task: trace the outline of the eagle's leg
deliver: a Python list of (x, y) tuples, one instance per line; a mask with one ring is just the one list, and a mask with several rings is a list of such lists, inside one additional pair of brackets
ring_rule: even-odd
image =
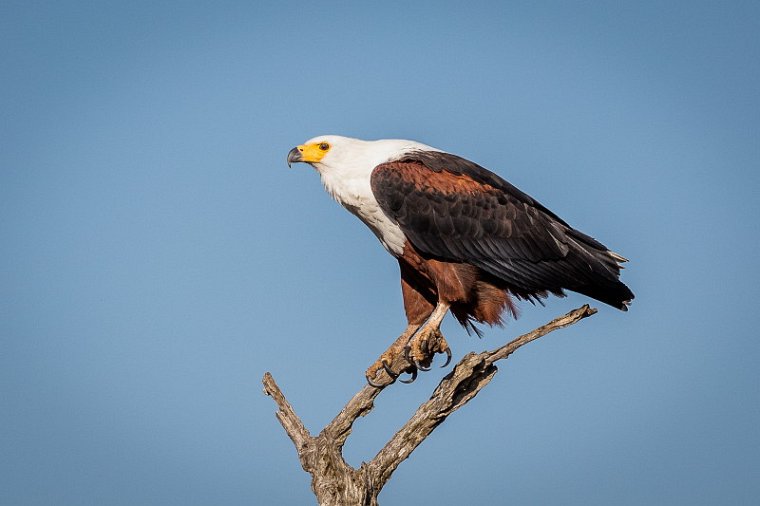
[[(387, 350), (379, 357), (377, 361), (368, 368), (365, 374), (369, 384), (376, 387), (380, 387), (390, 383), (378, 384), (374, 382), (378, 373), (384, 370), (391, 379), (391, 384), (395, 381), (399, 374), (392, 371), (391, 367), (396, 358), (404, 353), (405, 348), (411, 337), (421, 325), (415, 324), (409, 324), (405, 330)], [(416, 371), (412, 374), (416, 376)]]
[(440, 331), (440, 325), (449, 308), (449, 304), (441, 301), (439, 301), (433, 312), (424, 324), (418, 328), (416, 332), (411, 336), (405, 347), (405, 353), (408, 359), (419, 369), (425, 371), (430, 370), (429, 366), (433, 358), (436, 353), (446, 353), (447, 357), (446, 363), (442, 367), (448, 365), (451, 359), (451, 351), (448, 344)]

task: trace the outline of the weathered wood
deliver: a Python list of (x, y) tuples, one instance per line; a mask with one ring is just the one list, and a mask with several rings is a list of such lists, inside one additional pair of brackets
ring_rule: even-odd
[[(491, 380), (498, 370), (494, 363), (507, 358), (520, 347), (553, 331), (568, 326), (596, 313), (595, 309), (584, 305), (494, 350), (466, 354), (448, 375), (441, 380), (428, 401), (421, 404), (414, 414), (388, 442), (369, 463), (363, 463), (358, 470), (348, 465), (343, 458), (342, 449), (356, 419), (369, 413), (374, 407), (373, 401), (387, 385), (380, 387), (365, 386), (352, 398), (335, 418), (315, 437), (311, 436), (269, 373), (265, 374), (263, 380), (265, 393), (274, 399), (279, 408), (276, 416), (295, 446), (303, 469), (312, 475), (312, 488), (320, 505), (327, 506), (349, 505), (376, 506), (378, 495), (397, 467), (452, 413), (474, 398)], [(411, 365), (400, 356), (390, 367), (395, 372), (403, 371)]]

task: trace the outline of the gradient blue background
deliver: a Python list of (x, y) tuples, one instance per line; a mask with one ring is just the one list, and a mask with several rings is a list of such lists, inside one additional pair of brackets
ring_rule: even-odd
[[(0, 3), (0, 396), (0, 503), (11, 505), (282, 505), (314, 503), (308, 480), (260, 387), (262, 374), (271, 371), (310, 430), (319, 431), (363, 383), (363, 371), (404, 327), (396, 264), (364, 226), (328, 198), (309, 166), (285, 167), (288, 149), (319, 133), (416, 139), (467, 157), (493, 169), (578, 227), (631, 259), (623, 277), (638, 297), (627, 315), (603, 306), (594, 318), (526, 347), (504, 364), (491, 386), (438, 429), (396, 473), (380, 497), (382, 504), (554, 504), (559, 505), (756, 504), (760, 495), (760, 351), (756, 326), (760, 208), (760, 9), (757, 2), (225, 2), (5, 2)], [(410, 386), (395, 386), (381, 395), (374, 413), (358, 422), (345, 450), (351, 465), (371, 458), (447, 371), (437, 369)], [(477, 340), (446, 319), (444, 328), (456, 356), (493, 347), (588, 300), (573, 294), (538, 308), (523, 304), (522, 318)]]

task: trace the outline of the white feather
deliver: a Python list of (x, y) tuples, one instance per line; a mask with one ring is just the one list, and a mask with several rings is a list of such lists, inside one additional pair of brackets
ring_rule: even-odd
[(372, 171), (380, 164), (400, 158), (407, 152), (416, 150), (441, 151), (437, 149), (411, 140), (384, 140), (368, 141), (332, 135), (317, 136), (304, 144), (327, 142), (331, 148), (320, 161), (312, 164), (318, 171), (325, 189), (334, 199), (364, 222), (378, 238), (387, 251), (397, 256), (402, 255), (406, 238), (397, 223), (389, 218), (381, 209), (371, 190), (370, 179)]

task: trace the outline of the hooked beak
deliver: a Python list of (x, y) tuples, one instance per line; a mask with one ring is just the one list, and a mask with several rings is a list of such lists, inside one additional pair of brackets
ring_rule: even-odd
[(303, 161), (301, 150), (299, 147), (295, 147), (289, 151), (287, 158), (287, 162), (289, 169), (292, 163), (301, 162)]

